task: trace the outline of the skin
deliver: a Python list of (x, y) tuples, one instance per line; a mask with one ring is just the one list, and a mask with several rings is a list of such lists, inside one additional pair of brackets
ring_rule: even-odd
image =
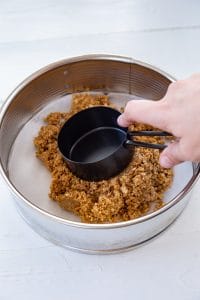
[(124, 113), (119, 117), (118, 122), (120, 126), (127, 127), (134, 122), (144, 123), (158, 128), (171, 133), (176, 137), (176, 141), (169, 144), (167, 148), (163, 150), (160, 156), (160, 165), (166, 168), (170, 168), (184, 161), (200, 162), (200, 73), (193, 75), (187, 79), (177, 81), (169, 85), (168, 89), (164, 97), (158, 101), (144, 100), (132, 100), (127, 103)]

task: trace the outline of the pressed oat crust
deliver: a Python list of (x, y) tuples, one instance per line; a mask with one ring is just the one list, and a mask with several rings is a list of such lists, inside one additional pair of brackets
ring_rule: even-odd
[[(55, 112), (48, 115), (45, 119), (46, 125), (42, 126), (34, 142), (36, 149), (36, 156), (41, 160), (51, 173), (52, 177), (49, 196), (53, 200), (57, 202), (64, 209), (72, 212), (79, 216), (83, 222), (92, 223), (110, 223), (130, 220), (144, 215), (151, 211), (155, 211), (163, 205), (163, 193), (170, 187), (173, 177), (173, 173), (171, 169), (165, 169), (160, 166), (159, 161), (159, 150), (143, 148), (136, 148), (133, 159), (126, 169), (112, 179), (95, 182), (91, 182), (80, 179), (71, 173), (58, 150), (57, 143), (57, 138), (60, 128), (67, 119), (79, 111), (86, 108), (97, 105), (114, 106), (109, 100), (108, 96), (101, 95), (81, 94), (75, 94), (73, 98), (70, 112), (63, 113)], [(162, 138), (156, 137), (139, 137), (136, 139), (156, 143), (163, 143)], [(128, 129), (133, 130), (145, 130), (152, 129), (152, 127), (141, 124), (134, 124)]]

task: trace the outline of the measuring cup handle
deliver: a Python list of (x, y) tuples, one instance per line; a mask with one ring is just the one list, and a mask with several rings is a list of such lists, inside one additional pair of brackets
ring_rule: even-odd
[(138, 130), (134, 131), (129, 131), (127, 132), (129, 136), (163, 136), (163, 137), (167, 136), (171, 137), (169, 136), (174, 136), (172, 134), (164, 131), (158, 131), (148, 130), (150, 131), (145, 130), (141, 130), (137, 131)]
[(154, 144), (143, 142), (136, 141), (130, 140), (126, 140), (125, 143), (125, 147), (140, 147), (149, 148), (163, 150), (168, 146), (165, 144)]

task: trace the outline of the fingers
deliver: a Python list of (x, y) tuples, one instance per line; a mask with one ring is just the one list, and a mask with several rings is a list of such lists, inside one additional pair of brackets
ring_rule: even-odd
[(181, 155), (180, 143), (178, 142), (174, 142), (170, 144), (169, 144), (165, 150), (161, 153), (160, 158), (160, 163), (162, 167), (167, 168), (171, 168), (185, 160), (182, 154)]
[(165, 130), (167, 130), (167, 125), (165, 124), (169, 123), (166, 105), (164, 101), (160, 100), (161, 101), (141, 100), (133, 100), (128, 102), (125, 108), (124, 113), (122, 113), (118, 119), (118, 124), (123, 127), (127, 127), (133, 123), (133, 122), (137, 122), (147, 124)]
[[(172, 124), (172, 116), (171, 111), (167, 103), (164, 98), (159, 101), (141, 100), (133, 100), (128, 102), (125, 108), (124, 112), (118, 119), (118, 124), (123, 127), (127, 127), (133, 123), (133, 122), (137, 122), (147, 124), (158, 128), (168, 132), (172, 132), (170, 128)], [(168, 147), (161, 153), (160, 158), (160, 163), (162, 167), (166, 168), (170, 168), (186, 160), (188, 156), (184, 146), (179, 140), (168, 145)]]

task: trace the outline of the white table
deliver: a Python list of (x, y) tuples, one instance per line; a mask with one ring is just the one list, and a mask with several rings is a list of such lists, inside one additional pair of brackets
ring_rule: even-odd
[[(17, 84), (30, 74), (48, 63), (67, 57), (91, 53), (112, 53), (130, 56), (157, 66), (178, 78), (184, 78), (194, 72), (200, 71), (200, 0), (167, 0), (126, 0), (122, 1), (112, 0), (76, 0), (72, 1), (62, 0), (10, 0), (0, 0), (0, 100), (3, 101)], [(150, 243), (133, 251), (122, 254), (103, 256), (93, 256), (74, 253), (53, 245), (39, 236), (28, 227), (18, 215), (8, 189), (0, 178), (0, 300), (70, 299), (68, 300), (91, 299), (133, 299), (140, 300), (153, 299), (200, 300), (200, 182), (196, 185), (191, 201), (182, 215), (168, 230)]]

